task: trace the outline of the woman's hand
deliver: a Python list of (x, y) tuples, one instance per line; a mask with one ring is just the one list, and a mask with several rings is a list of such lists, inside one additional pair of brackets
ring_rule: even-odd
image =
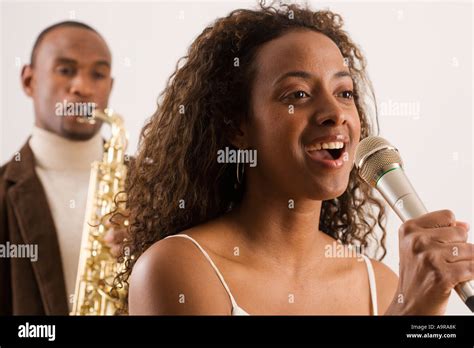
[(469, 225), (463, 222), (456, 221), (453, 213), (447, 209), (426, 214), (418, 218), (409, 220), (402, 224), (399, 230), (400, 262), (398, 287), (393, 300), (385, 314), (420, 315), (441, 315), (445, 313), (446, 308), (451, 291), (459, 283), (474, 279), (474, 245), (466, 242)]

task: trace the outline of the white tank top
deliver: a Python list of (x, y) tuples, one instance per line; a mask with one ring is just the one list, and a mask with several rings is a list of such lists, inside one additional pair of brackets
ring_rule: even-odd
[[(203, 254), (210, 264), (216, 273), (222, 284), (229, 296), (232, 306), (232, 310), (231, 315), (250, 315), (237, 304), (229, 288), (222, 275), (208, 254), (195, 239), (185, 234), (175, 234), (177, 235), (172, 235), (165, 238), (164, 239), (176, 237), (182, 237), (188, 239), (194, 243)], [(372, 315), (378, 315), (377, 297), (375, 277), (373, 268), (372, 264), (370, 260), (366, 255), (360, 254), (363, 258), (366, 264), (367, 268), (371, 299)]]

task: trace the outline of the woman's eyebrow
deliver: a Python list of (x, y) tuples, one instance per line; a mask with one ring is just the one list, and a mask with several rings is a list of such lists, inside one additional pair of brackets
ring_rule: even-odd
[(347, 71), (345, 70), (344, 70), (336, 72), (333, 76), (332, 79), (339, 78), (348, 77), (352, 79), (352, 78), (351, 74)]
[(313, 75), (308, 72), (304, 71), (290, 71), (285, 73), (278, 78), (277, 78), (273, 84), (274, 85), (278, 84), (281, 81), (289, 77), (299, 77), (305, 79), (310, 79), (312, 76)]
[[(276, 80), (273, 84), (274, 85), (289, 77), (297, 77), (308, 80), (313, 76), (312, 74), (306, 71), (302, 71), (298, 70), (299, 71), (290, 71), (285, 73), (278, 78)], [(346, 70), (342, 70), (337, 72), (331, 77), (333, 78), (331, 79), (348, 77), (352, 79), (352, 78), (351, 74), (347, 71)]]

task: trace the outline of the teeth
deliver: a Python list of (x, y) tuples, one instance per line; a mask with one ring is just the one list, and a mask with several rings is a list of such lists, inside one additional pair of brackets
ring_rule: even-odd
[(307, 149), (308, 151), (312, 151), (324, 149), (340, 149), (344, 147), (344, 143), (340, 142), (329, 142), (325, 143), (321, 143), (313, 145), (308, 146)]

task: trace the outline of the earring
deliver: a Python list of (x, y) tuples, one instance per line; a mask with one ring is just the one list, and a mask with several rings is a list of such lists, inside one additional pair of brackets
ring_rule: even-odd
[[(242, 165), (242, 170), (240, 170), (240, 163), (241, 165), (240, 158), (240, 149), (238, 149), (237, 152), (237, 162), (236, 171), (237, 183), (239, 184), (243, 183), (241, 181), (241, 177), (243, 177), (245, 169), (245, 166), (243, 162)], [(241, 172), (243, 173), (240, 173)]]
[[(242, 164), (242, 170), (240, 170), (240, 162), (237, 162), (236, 171), (236, 175), (238, 184), (241, 184), (241, 176), (243, 177), (245, 169), (245, 167), (243, 163)], [(241, 175), (240, 173), (241, 171)]]

